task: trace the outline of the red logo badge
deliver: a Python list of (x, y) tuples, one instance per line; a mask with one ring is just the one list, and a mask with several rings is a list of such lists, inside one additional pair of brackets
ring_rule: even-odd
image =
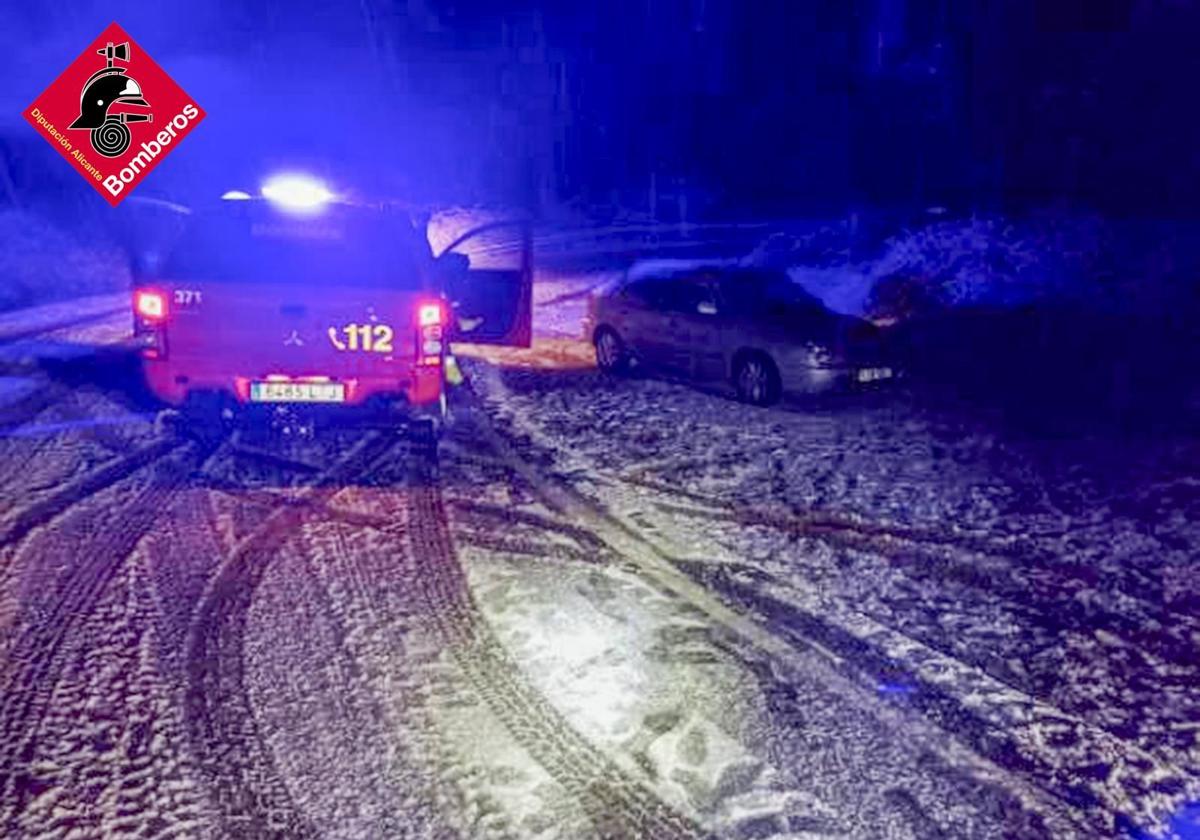
[(41, 94), (25, 112), (26, 119), (115, 207), (203, 118), (206, 113), (114, 22)]

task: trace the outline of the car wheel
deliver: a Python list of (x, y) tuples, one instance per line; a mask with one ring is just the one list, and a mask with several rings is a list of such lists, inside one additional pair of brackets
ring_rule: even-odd
[(734, 379), (737, 395), (740, 400), (747, 403), (760, 406), (771, 405), (779, 400), (781, 393), (781, 382), (779, 372), (773, 361), (763, 353), (752, 353), (742, 357), (736, 366)]
[(624, 343), (615, 330), (607, 327), (601, 327), (596, 332), (593, 339), (598, 367), (606, 373), (623, 373), (629, 369), (629, 353)]

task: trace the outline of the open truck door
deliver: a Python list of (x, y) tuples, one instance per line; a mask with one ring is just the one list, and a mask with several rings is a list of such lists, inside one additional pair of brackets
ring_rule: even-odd
[(530, 347), (532, 335), (532, 290), (533, 268), (531, 223), (525, 219), (489, 223), (473, 228), (454, 239), (437, 258), (443, 290), (452, 307), (453, 341), (470, 343)]

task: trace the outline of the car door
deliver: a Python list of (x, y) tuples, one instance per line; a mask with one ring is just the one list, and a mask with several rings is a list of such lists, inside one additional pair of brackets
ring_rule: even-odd
[(694, 362), (695, 349), (709, 324), (705, 321), (709, 316), (699, 311), (702, 305), (711, 298), (703, 279), (694, 275), (676, 275), (663, 285), (660, 304), (663, 315), (660, 328), (653, 337), (660, 366), (675, 375), (692, 379), (696, 374), (696, 366)]
[(714, 279), (716, 316), (714, 329), (708, 337), (708, 345), (697, 350), (701, 355), (699, 363), (706, 380), (728, 380), (732, 373), (730, 368), (733, 356), (739, 349), (754, 348), (769, 352), (778, 328), (763, 322), (765, 278), (757, 271), (734, 270), (722, 273)]
[[(467, 231), (452, 241), (435, 260), (436, 273), (453, 310), (456, 329), (452, 341), (530, 347), (532, 337), (532, 298), (533, 264), (531, 226), (526, 220), (505, 220), (482, 225)], [(487, 267), (475, 266), (483, 262)]]
[(735, 313), (723, 298), (715, 275), (701, 277), (698, 286), (701, 293), (694, 310), (689, 317), (688, 330), (688, 342), (691, 358), (692, 375), (695, 380), (709, 382), (724, 381), (727, 377), (726, 362), (730, 334)]
[(657, 276), (644, 276), (628, 280), (612, 298), (609, 318), (623, 339), (644, 364), (654, 367), (666, 366), (670, 346), (661, 339), (669, 316), (664, 307), (668, 278)]

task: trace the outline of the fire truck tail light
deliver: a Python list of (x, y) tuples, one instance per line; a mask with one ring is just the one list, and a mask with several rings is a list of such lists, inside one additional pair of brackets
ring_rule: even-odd
[(443, 341), (442, 343), (443, 331), (442, 324), (444, 316), (443, 304), (439, 301), (427, 301), (419, 304), (417, 308), (417, 321), (419, 329), (418, 344), (418, 364), (425, 366), (440, 366), (442, 362)]
[(423, 327), (439, 326), (442, 321), (442, 307), (440, 303), (433, 302), (421, 304), (418, 310), (418, 320), (419, 326)]
[(138, 289), (133, 292), (134, 325), (134, 345), (138, 348), (143, 358), (163, 360), (167, 355), (166, 326), (165, 322), (168, 312), (166, 295), (162, 292), (150, 289)]
[(137, 314), (148, 321), (160, 321), (166, 318), (167, 312), (166, 296), (159, 292), (150, 290), (137, 290), (134, 295), (134, 308)]

